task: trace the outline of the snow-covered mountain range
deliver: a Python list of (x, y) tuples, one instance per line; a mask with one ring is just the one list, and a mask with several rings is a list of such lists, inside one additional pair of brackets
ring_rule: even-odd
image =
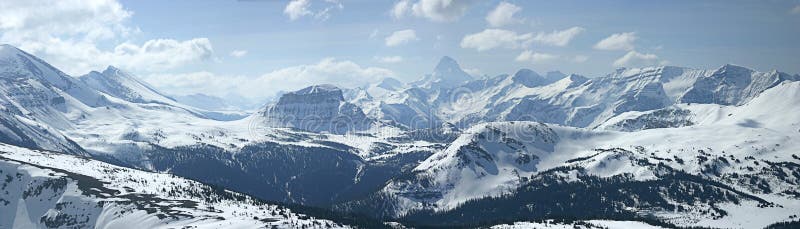
[[(16, 47), (4, 45), (0, 47), (0, 125), (0, 166), (13, 177), (4, 183), (17, 190), (0, 194), (2, 212), (0, 225), (47, 227), (117, 225), (140, 221), (144, 227), (202, 226), (217, 227), (230, 223), (247, 227), (259, 225), (336, 227), (361, 224), (343, 216), (321, 221), (260, 200), (309, 205), (347, 214), (412, 226), (491, 226), (497, 223), (516, 225), (537, 224), (549, 219), (574, 219), (601, 225), (615, 221), (591, 221), (605, 219), (640, 221), (659, 226), (757, 227), (797, 220), (800, 203), (800, 76), (775, 71), (759, 72), (732, 64), (709, 70), (667, 66), (621, 70), (596, 78), (550, 71), (543, 75), (528, 69), (493, 77), (475, 77), (464, 72), (453, 58), (443, 57), (428, 76), (408, 84), (390, 78), (359, 88), (339, 88), (333, 85), (314, 85), (284, 94), (276, 101), (247, 116), (184, 103), (156, 90), (135, 76), (114, 67), (74, 78)], [(143, 179), (174, 191), (159, 192), (140, 184)], [(25, 189), (40, 190), (31, 198), (21, 198)], [(222, 192), (212, 186), (232, 190)]]

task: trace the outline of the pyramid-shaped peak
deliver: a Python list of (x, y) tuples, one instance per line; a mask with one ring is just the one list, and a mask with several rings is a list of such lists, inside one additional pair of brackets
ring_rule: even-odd
[(443, 56), (439, 61), (435, 69), (439, 70), (439, 69), (443, 70), (452, 69), (460, 69), (460, 67), (456, 60), (448, 56)]

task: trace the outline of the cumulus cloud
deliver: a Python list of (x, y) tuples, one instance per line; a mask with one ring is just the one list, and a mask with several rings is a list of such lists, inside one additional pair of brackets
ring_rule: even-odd
[(496, 48), (502, 48), (515, 49), (529, 46), (534, 36), (530, 33), (522, 34), (518, 34), (512, 31), (499, 29), (486, 29), (483, 31), (478, 33), (466, 35), (462, 40), (460, 44), (461, 48), (472, 48), (478, 51), (484, 51)]
[(288, 17), (289, 15), (290, 20), (295, 20), (307, 15), (311, 15), (313, 13), (309, 10), (310, 4), (310, 0), (293, 0), (288, 3), (284, 9), (284, 15), (285, 13)]
[(522, 10), (522, 8), (513, 4), (504, 1), (499, 3), (496, 8), (487, 15), (485, 19), (490, 26), (495, 27), (500, 27), (522, 21), (519, 19), (515, 19), (513, 15)]
[(0, 28), (3, 32), (3, 40), (15, 40), (33, 37), (71, 35), (82, 35), (84, 39), (93, 40), (117, 37), (118, 34), (124, 34), (137, 30), (124, 25), (123, 22), (129, 19), (134, 13), (123, 8), (121, 4), (114, 0), (81, 1), (77, 0), (51, 1), (41, 0), (30, 0), (28, 1), (4, 1), (0, 6)]
[(396, 18), (401, 18), (407, 15), (412, 15), (418, 17), (425, 18), (437, 22), (451, 22), (460, 19), (466, 12), (474, 0), (419, 0), (415, 1), (407, 0), (402, 0), (395, 3), (391, 11), (392, 16)]
[(311, 0), (292, 0), (288, 2), (284, 9), (284, 14), (288, 16), (290, 20), (294, 21), (305, 16), (312, 16), (319, 20), (326, 20), (330, 18), (330, 11), (334, 9), (334, 8), (343, 9), (343, 4), (337, 0), (325, 0), (326, 6), (320, 9), (314, 10), (312, 7)]
[(389, 47), (399, 46), (400, 45), (408, 43), (412, 41), (420, 40), (419, 39), (416, 35), (415, 31), (411, 29), (407, 29), (405, 30), (401, 30), (393, 32), (393, 33), (385, 38), (385, 45)]
[(634, 32), (626, 32), (624, 33), (620, 33), (614, 34), (598, 42), (594, 47), (595, 49), (602, 50), (621, 50), (630, 51), (634, 49), (634, 43), (638, 38)]
[(382, 63), (398, 63), (403, 61), (405, 59), (401, 56), (378, 56), (374, 57), (374, 59)]
[(558, 46), (565, 46), (578, 35), (586, 30), (581, 27), (573, 27), (568, 29), (559, 31), (554, 31), (550, 33), (539, 33), (534, 37), (534, 41), (544, 44)]
[(286, 91), (297, 90), (310, 85), (319, 84), (333, 84), (341, 87), (350, 88), (361, 86), (370, 83), (375, 83), (387, 77), (392, 77), (396, 76), (391, 70), (373, 67), (363, 67), (351, 61), (327, 58), (313, 64), (294, 66), (280, 69), (255, 77), (236, 75), (219, 75), (209, 72), (197, 72), (181, 74), (152, 74), (144, 76), (145, 81), (170, 93), (177, 94), (190, 94), (200, 92), (219, 96), (223, 96), (228, 92), (235, 90), (245, 97), (252, 98), (262, 98), (270, 96), (280, 91)]
[(654, 54), (645, 54), (634, 51), (636, 50), (632, 50), (620, 58), (614, 61), (613, 65), (616, 67), (639, 67), (656, 65), (659, 61), (659, 57)]
[(112, 53), (97, 53), (99, 57), (105, 56), (112, 59), (116, 65), (138, 70), (159, 70), (168, 69), (199, 60), (203, 60), (211, 58), (213, 51), (211, 43), (207, 38), (195, 38), (195, 39), (184, 41), (179, 41), (171, 39), (160, 39), (150, 40), (139, 46), (134, 44), (124, 43), (116, 46)]
[(793, 7), (791, 11), (791, 13), (796, 14), (800, 14), (800, 5), (796, 5), (798, 6)]
[[(134, 13), (126, 10), (116, 0), (101, 0), (91, 1), (69, 0), (59, 1), (32, 0), (28, 1), (12, 1), (0, 3), (0, 40), (38, 56), (69, 74), (76, 75), (103, 68), (108, 64), (134, 70), (162, 70), (197, 61), (209, 59), (213, 54), (211, 42), (205, 38), (198, 38), (182, 41), (170, 39), (157, 39), (146, 41), (140, 45), (127, 42), (119, 44), (113, 41), (127, 38), (130, 34), (138, 33), (139, 29), (125, 24)], [(99, 48), (101, 43), (106, 47), (114, 47), (110, 50)]]
[(397, 19), (399, 19), (403, 17), (410, 12), (411, 6), (412, 3), (408, 0), (402, 0), (395, 3), (391, 11), (390, 12), (393, 17)]
[(246, 50), (233, 50), (229, 55), (233, 57), (238, 57), (236, 58), (242, 57), (246, 55), (247, 55), (248, 51)]
[(530, 62), (537, 63), (555, 60), (559, 58), (561, 58), (557, 55), (545, 53), (534, 52), (529, 50), (525, 50), (515, 58), (516, 61), (521, 62)]

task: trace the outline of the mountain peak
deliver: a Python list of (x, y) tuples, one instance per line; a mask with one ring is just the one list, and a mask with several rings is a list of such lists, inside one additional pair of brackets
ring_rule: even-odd
[(290, 94), (301, 95), (316, 94), (337, 93), (337, 91), (340, 95), (342, 93), (341, 89), (333, 85), (329, 84), (322, 84), (318, 85), (314, 85), (292, 92), (286, 94)]
[(268, 125), (276, 127), (290, 127), (315, 132), (325, 132), (342, 134), (351, 131), (363, 130), (370, 127), (372, 121), (363, 112), (359, 107), (344, 100), (343, 91), (337, 87), (329, 84), (323, 84), (307, 87), (296, 91), (283, 94), (275, 105), (269, 106), (260, 114), (265, 117)]
[(18, 48), (14, 46), (7, 44), (0, 44), (0, 58), (7, 58), (15, 56), (21, 54), (25, 54), (25, 52)]
[(448, 56), (444, 56), (442, 57), (441, 57), (435, 68), (436, 69), (441, 69), (443, 70), (451, 68), (460, 68), (460, 67), (456, 60)]
[(729, 63), (722, 66), (715, 71), (717, 73), (747, 73), (754, 72), (754, 70), (741, 66)]
[(388, 77), (386, 78), (385, 78), (378, 83), (377, 86), (378, 87), (389, 90), (396, 90), (402, 87), (403, 85), (403, 83), (395, 78)]
[(523, 68), (519, 70), (512, 76), (512, 80), (517, 83), (521, 84), (529, 88), (541, 86), (550, 84), (560, 80), (567, 76), (562, 73), (555, 71), (547, 72), (546, 76), (542, 76), (532, 70)]
[(114, 66), (110, 65), (102, 72), (117, 72), (122, 71), (122, 70)]
[(281, 96), (278, 101), (278, 104), (293, 104), (295, 103), (300, 104), (307, 103), (311, 104), (316, 103), (338, 103), (344, 100), (343, 93), (341, 89), (333, 85), (329, 84), (323, 84), (319, 85), (315, 85), (311, 86), (295, 91), (286, 93)]
[(473, 77), (461, 69), (460, 65), (452, 58), (444, 55), (439, 61), (434, 69), (433, 73), (418, 81), (411, 84), (427, 88), (453, 88), (473, 79)]

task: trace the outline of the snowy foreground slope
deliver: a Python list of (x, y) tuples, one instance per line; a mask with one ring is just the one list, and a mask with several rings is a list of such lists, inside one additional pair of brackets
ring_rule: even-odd
[(208, 186), (198, 182), (177, 177), (173, 175), (146, 172), (112, 165), (90, 159), (57, 153), (32, 150), (8, 145), (0, 144), (0, 224), (0, 228), (170, 228), (189, 227), (212, 228), (269, 228), (274, 226), (280, 228), (347, 228), (347, 226), (293, 212), (287, 208), (265, 203), (245, 195)]

